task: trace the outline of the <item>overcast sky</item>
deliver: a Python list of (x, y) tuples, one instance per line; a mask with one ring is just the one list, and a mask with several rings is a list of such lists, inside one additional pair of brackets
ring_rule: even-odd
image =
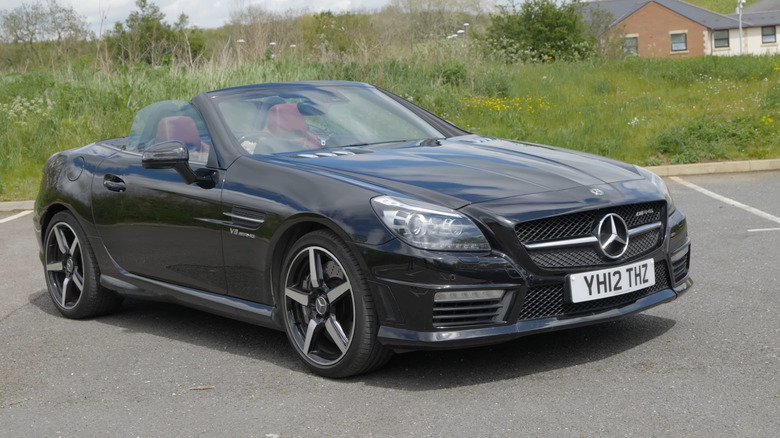
[[(330, 11), (337, 12), (378, 9), (388, 4), (390, 0), (150, 0), (166, 15), (166, 21), (174, 22), (182, 12), (190, 18), (190, 24), (202, 28), (215, 28), (226, 24), (232, 11), (240, 10), (247, 5), (256, 5), (273, 12), (284, 12), (288, 10), (316, 12)], [(59, 5), (72, 6), (75, 11), (89, 22), (90, 29), (98, 34), (102, 24), (103, 31), (113, 28), (115, 21), (124, 22), (130, 13), (135, 10), (135, 0), (56, 0)], [(1, 0), (0, 11), (10, 11), (25, 3), (31, 3), (36, 0)]]

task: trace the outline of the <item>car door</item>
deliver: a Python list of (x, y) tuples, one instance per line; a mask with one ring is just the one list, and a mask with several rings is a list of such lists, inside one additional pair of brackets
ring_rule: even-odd
[(231, 219), (223, 234), (225, 266), (229, 296), (264, 304), (273, 304), (271, 279), (267, 275), (267, 269), (270, 262), (268, 251), (272, 237), (282, 221), (295, 212), (288, 205), (289, 201), (279, 197), (278, 186), (285, 183), (284, 174), (276, 166), (244, 157), (235, 161), (229, 168), (224, 176), (223, 197), (223, 214)]
[[(175, 169), (145, 169), (141, 161), (143, 149), (161, 141), (180, 141), (187, 144), (190, 154), (190, 167), (195, 171), (202, 172), (211, 167), (212, 172), (221, 172), (208, 164), (215, 153), (207, 130), (199, 114), (189, 103), (168, 101), (153, 105), (138, 113), (125, 150), (119, 150), (98, 165), (93, 182), (93, 213), (97, 231), (106, 249), (118, 267), (137, 276), (200, 290), (223, 294), (227, 292), (222, 253), (222, 227), (221, 188), (218, 175), (215, 186), (187, 184)], [(190, 128), (195, 124), (198, 134), (183, 134), (182, 121)]]

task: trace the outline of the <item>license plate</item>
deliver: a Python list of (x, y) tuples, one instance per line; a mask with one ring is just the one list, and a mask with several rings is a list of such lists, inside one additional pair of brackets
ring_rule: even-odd
[(654, 259), (650, 259), (614, 268), (569, 275), (568, 283), (571, 302), (576, 303), (590, 301), (624, 294), (643, 289), (655, 285)]

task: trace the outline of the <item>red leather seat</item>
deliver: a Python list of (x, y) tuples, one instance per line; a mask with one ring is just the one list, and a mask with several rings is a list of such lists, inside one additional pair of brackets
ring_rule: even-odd
[(193, 119), (187, 116), (173, 116), (163, 118), (158, 124), (156, 143), (167, 141), (180, 141), (186, 145), (189, 151), (191, 161), (207, 162), (210, 146), (202, 141), (196, 125)]
[(265, 130), (276, 137), (280, 137), (292, 141), (300, 143), (307, 149), (316, 149), (321, 148), (321, 143), (319, 139), (308, 130), (305, 118), (299, 111), (296, 104), (292, 103), (283, 103), (272, 106), (268, 111), (268, 115)]

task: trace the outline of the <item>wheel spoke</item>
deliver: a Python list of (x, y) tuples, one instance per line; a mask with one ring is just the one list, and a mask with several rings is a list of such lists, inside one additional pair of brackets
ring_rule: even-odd
[(56, 226), (54, 229), (54, 233), (57, 243), (59, 250), (62, 254), (68, 254), (68, 249), (67, 240), (62, 231), (62, 227)]
[(311, 284), (314, 289), (320, 287), (320, 280), (322, 277), (322, 267), (320, 257), (316, 252), (315, 248), (309, 248), (309, 256), (310, 278)]
[(83, 278), (79, 273), (75, 272), (72, 277), (72, 281), (76, 288), (81, 292), (83, 291), (84, 286), (83, 282)]
[(343, 354), (347, 349), (348, 345), (348, 341), (347, 337), (342, 328), (336, 319), (332, 314), (325, 323), (325, 326), (327, 331), (334, 343), (339, 349)]
[(331, 303), (335, 302), (351, 289), (351, 286), (349, 282), (345, 281), (345, 282), (330, 290), (327, 294), (328, 301)]
[(309, 306), (309, 299), (310, 295), (298, 291), (291, 288), (285, 288), (285, 296), (290, 299), (298, 303), (303, 306)]
[(311, 319), (308, 324), (306, 332), (305, 340), (303, 350), (305, 354), (309, 354), (313, 344), (314, 338), (319, 331), (317, 322), (313, 319)]
[(68, 276), (66, 276), (62, 283), (61, 292), (61, 303), (60, 303), (63, 308), (66, 307), (66, 302), (67, 292), (70, 286), (71, 278)]
[(72, 256), (75, 255), (77, 250), (79, 246), (79, 242), (77, 238), (75, 236), (70, 246), (69, 250), (69, 254)]
[(63, 267), (62, 262), (54, 262), (46, 265), (46, 271), (49, 272), (59, 272), (63, 271)]

